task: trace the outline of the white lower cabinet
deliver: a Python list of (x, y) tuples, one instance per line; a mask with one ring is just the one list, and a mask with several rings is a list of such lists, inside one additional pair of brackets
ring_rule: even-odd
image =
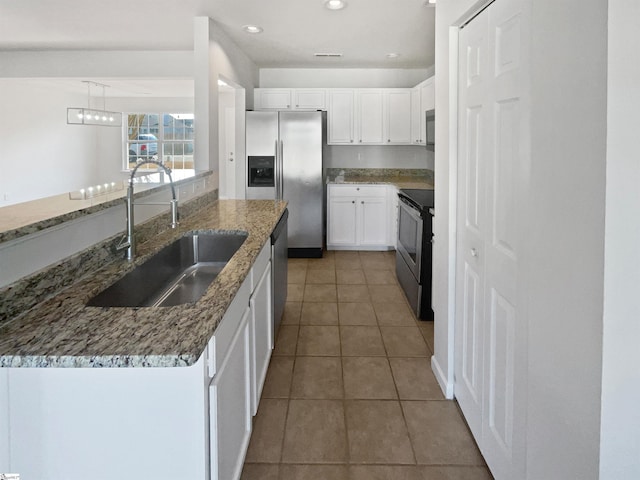
[(205, 351), (194, 365), (186, 367), (113, 368), (3, 368), (0, 377), (0, 427), (0, 467), (0, 472), (17, 473), (28, 480), (105, 480), (110, 479), (129, 480), (150, 479), (239, 480), (252, 429), (252, 414), (256, 412), (273, 345), (270, 241), (268, 240), (217, 328)]
[(251, 382), (250, 321), (252, 314), (251, 309), (247, 306), (240, 322), (222, 365), (211, 382), (209, 398), (210, 408), (211, 480), (239, 479), (251, 433)]
[(388, 197), (388, 188), (384, 185), (341, 185), (329, 184), (328, 189), (327, 200), (328, 204), (327, 249), (332, 250), (349, 249), (372, 250), (386, 250), (393, 247), (390, 231), (391, 219)]

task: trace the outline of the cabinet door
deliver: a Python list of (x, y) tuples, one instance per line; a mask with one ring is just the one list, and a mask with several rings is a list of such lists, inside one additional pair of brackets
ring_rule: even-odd
[(358, 93), (358, 113), (357, 117), (358, 133), (358, 143), (367, 144), (379, 144), (386, 143), (384, 136), (383, 94), (382, 90), (360, 90)]
[(360, 236), (359, 243), (363, 246), (382, 246), (387, 245), (388, 220), (387, 209), (387, 201), (384, 195), (381, 197), (362, 197), (358, 199), (360, 214)]
[(354, 137), (354, 107), (355, 101), (354, 90), (329, 90), (329, 97), (328, 124), (328, 144), (349, 144), (353, 143)]
[(251, 315), (251, 309), (247, 306), (235, 335), (219, 370), (210, 385), (210, 406), (211, 480), (236, 480), (240, 478), (243, 462), (250, 437), (251, 430), (250, 393), (250, 350), (249, 319)]
[(293, 104), (295, 109), (306, 110), (326, 110), (326, 90), (322, 89), (295, 89), (293, 93), (294, 98), (294, 102)]
[(260, 110), (274, 110), (291, 109), (291, 89), (260, 89), (259, 94), (260, 100), (258, 104)]
[(357, 228), (356, 215), (356, 197), (336, 197), (329, 195), (329, 214), (328, 239), (327, 243), (331, 245), (354, 246), (357, 244), (356, 228)]
[(422, 130), (424, 113), (421, 103), (421, 87), (416, 87), (411, 90), (411, 143), (423, 146), (425, 134)]
[(411, 92), (405, 88), (401, 90), (391, 90), (386, 92), (386, 127), (387, 135), (386, 142), (393, 144), (411, 144)]
[(431, 110), (435, 108), (435, 92), (434, 79), (435, 78), (431, 77), (424, 82), (421, 87), (421, 98), (422, 110), (425, 111)]
[(258, 406), (263, 385), (265, 380), (271, 354), (273, 331), (273, 315), (272, 300), (271, 277), (271, 262), (269, 262), (264, 270), (262, 275), (257, 283), (250, 302), (252, 314), (252, 325), (251, 334), (252, 346), (252, 390), (251, 394), (252, 400), (252, 406), (251, 410), (252, 416), (257, 413)]

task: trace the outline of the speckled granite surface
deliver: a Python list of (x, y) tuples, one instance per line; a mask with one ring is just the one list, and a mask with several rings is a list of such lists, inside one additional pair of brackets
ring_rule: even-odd
[(360, 169), (338, 168), (327, 169), (326, 175), (327, 183), (350, 184), (390, 184), (400, 188), (411, 188), (434, 189), (433, 171), (429, 170), (415, 169)]
[[(40, 231), (83, 216), (95, 213), (122, 203), (123, 199), (126, 195), (126, 188), (112, 194), (85, 200), (69, 200), (67, 194), (41, 199), (0, 208), (0, 243), (8, 241)], [(165, 184), (138, 184), (136, 188), (135, 198), (142, 198), (168, 186)], [(175, 181), (175, 185), (179, 185), (184, 182), (190, 182), (196, 179), (210, 176), (212, 172), (198, 172), (183, 180)]]
[(172, 307), (140, 308), (114, 308), (86, 307), (85, 302), (131, 270), (134, 266), (123, 260), (117, 261), (66, 288), (0, 328), (0, 367), (175, 367), (192, 365), (197, 361), (242, 283), (285, 208), (286, 202), (263, 200), (246, 201), (218, 200), (183, 221), (178, 229), (166, 231), (139, 245), (136, 264), (143, 263), (147, 258), (178, 237), (190, 232), (212, 230), (237, 230), (249, 232), (248, 238), (197, 303)]

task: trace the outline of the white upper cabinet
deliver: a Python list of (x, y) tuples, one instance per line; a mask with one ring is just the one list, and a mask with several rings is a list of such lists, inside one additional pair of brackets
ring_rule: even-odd
[(327, 144), (345, 145), (425, 145), (426, 139), (425, 131), (426, 125), (425, 112), (434, 108), (434, 76), (413, 88), (260, 88), (254, 90), (254, 100), (255, 110), (327, 110)]
[(293, 109), (308, 110), (326, 110), (326, 89), (293, 89), (293, 96), (294, 100), (293, 105)]
[(411, 143), (411, 91), (407, 89), (393, 89), (385, 91), (386, 119), (386, 137), (385, 141), (389, 144), (407, 144)]
[(435, 108), (435, 77), (432, 77), (422, 82), (411, 90), (411, 144), (426, 145), (426, 119), (425, 112)]
[(383, 90), (370, 89), (358, 90), (357, 95), (357, 113), (356, 117), (357, 121), (358, 141), (359, 144), (379, 144), (384, 143), (385, 139), (384, 130), (385, 132), (384, 105), (384, 95)]
[(292, 101), (292, 93), (291, 89), (281, 88), (275, 88), (271, 89), (254, 89), (254, 106), (256, 110), (286, 110), (291, 108)]
[(302, 89), (280, 88), (258, 88), (254, 90), (254, 106), (255, 110), (326, 110), (326, 89)]
[(354, 117), (355, 111), (355, 89), (330, 89), (328, 95), (329, 99), (328, 118), (328, 144), (350, 144), (354, 143), (355, 131)]

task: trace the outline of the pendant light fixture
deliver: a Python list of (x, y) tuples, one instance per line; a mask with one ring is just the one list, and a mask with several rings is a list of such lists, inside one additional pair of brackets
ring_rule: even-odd
[[(89, 125), (122, 127), (122, 113), (118, 112), (106, 111), (105, 88), (110, 86), (90, 81), (82, 81), (87, 84), (88, 94), (87, 107), (69, 107), (67, 110), (67, 124), (74, 125)], [(102, 87), (102, 109), (96, 108), (92, 108), (91, 101), (91, 87)]]

